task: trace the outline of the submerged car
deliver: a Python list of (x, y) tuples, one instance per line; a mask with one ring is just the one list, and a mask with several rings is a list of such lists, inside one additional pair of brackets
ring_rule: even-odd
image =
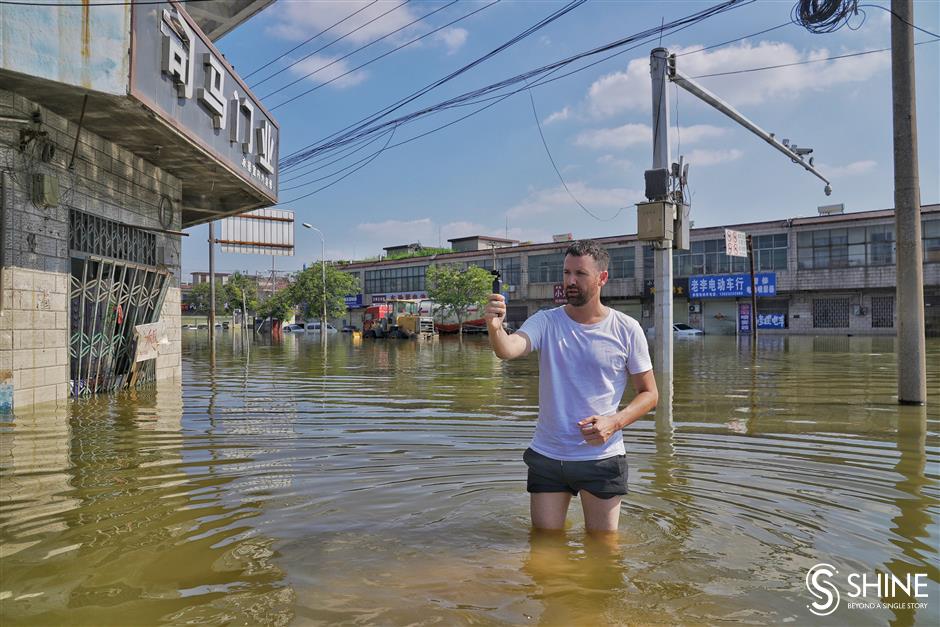
[(282, 331), (286, 333), (304, 332), (305, 329), (303, 324), (297, 323), (287, 324), (282, 327)]
[[(700, 330), (685, 323), (673, 323), (673, 333), (674, 337), (695, 337), (704, 335), (703, 331)], [(655, 336), (655, 327), (650, 327), (647, 332), (647, 336), (651, 338)]]
[[(306, 332), (320, 333), (320, 322), (310, 322), (306, 324)], [(337, 329), (331, 325), (332, 324), (327, 323), (326, 328), (328, 334), (337, 332)]]

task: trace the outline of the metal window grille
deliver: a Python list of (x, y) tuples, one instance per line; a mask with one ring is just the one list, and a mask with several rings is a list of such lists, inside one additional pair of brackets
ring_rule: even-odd
[(849, 315), (850, 307), (848, 298), (832, 298), (828, 299), (813, 299), (813, 328), (847, 328), (849, 325)]
[(871, 322), (872, 328), (894, 328), (894, 296), (877, 296), (872, 297), (871, 312), (872, 313)]
[(124, 224), (77, 210), (71, 209), (70, 214), (69, 245), (71, 251), (153, 266), (157, 264), (156, 238), (155, 234)]
[(134, 334), (135, 325), (157, 322), (167, 292), (169, 272), (152, 267), (93, 256), (82, 258), (73, 257), (70, 284), (70, 341), (69, 345), (70, 391), (72, 396), (81, 397), (97, 393), (110, 392), (154, 381), (155, 375), (155, 360), (134, 364), (136, 342)]

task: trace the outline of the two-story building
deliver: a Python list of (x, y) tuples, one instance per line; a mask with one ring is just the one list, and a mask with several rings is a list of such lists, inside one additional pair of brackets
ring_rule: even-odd
[[(769, 333), (894, 335), (895, 331), (895, 254), (894, 211), (889, 209), (692, 229), (690, 250), (674, 251), (674, 318), (713, 334), (735, 334), (738, 324), (740, 306), (750, 304), (749, 258), (725, 255), (725, 227), (752, 234), (757, 281), (759, 329)], [(449, 254), (348, 264), (342, 268), (360, 278), (364, 306), (392, 297), (426, 297), (425, 271), (431, 263), (475, 265), (488, 269), (499, 268), (508, 296), (507, 323), (518, 326), (535, 311), (565, 303), (561, 271), (567, 242), (531, 244), (478, 236), (450, 240), (462, 247)], [(610, 279), (602, 294), (605, 303), (638, 319), (645, 328), (652, 324), (653, 296), (653, 250), (634, 234), (597, 238), (610, 254)], [(940, 334), (940, 204), (922, 207), (925, 301), (928, 334)], [(357, 324), (355, 310), (350, 310), (350, 319)]]

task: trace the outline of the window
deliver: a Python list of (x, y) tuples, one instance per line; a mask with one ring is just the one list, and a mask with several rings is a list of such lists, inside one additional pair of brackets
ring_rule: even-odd
[(890, 265), (895, 263), (894, 225), (889, 224), (877, 226), (842, 228), (800, 232), (797, 236), (798, 257), (798, 269), (822, 269)]
[(758, 235), (753, 238), (753, 243), (755, 254), (755, 269), (758, 271), (774, 271), (787, 269), (787, 258), (788, 242), (786, 233), (778, 233), (780, 234), (762, 235)]
[(871, 324), (872, 328), (894, 328), (894, 296), (873, 296), (871, 307)]
[(607, 249), (610, 256), (609, 274), (609, 278), (616, 279), (635, 278), (635, 247), (631, 246)]
[(528, 259), (529, 283), (561, 283), (563, 270), (564, 258), (564, 252), (554, 254), (531, 256)]
[(813, 299), (813, 328), (845, 328), (849, 326), (849, 298), (831, 298), (829, 299)]
[(928, 220), (924, 220), (922, 224), (923, 254), (925, 263), (935, 263), (940, 262), (940, 219), (932, 219)]
[[(707, 274), (721, 274), (749, 272), (749, 262), (747, 257), (730, 257), (725, 254), (725, 244), (724, 239), (692, 241), (689, 251), (674, 251), (673, 256), (674, 272), (675, 276), (687, 276)], [(786, 265), (785, 259), (786, 253), (785, 240), (783, 251), (784, 257), (783, 270)]]
[(425, 290), (425, 273), (427, 266), (412, 266), (408, 267), (386, 268), (365, 272), (364, 293), (370, 294), (404, 292), (419, 292)]

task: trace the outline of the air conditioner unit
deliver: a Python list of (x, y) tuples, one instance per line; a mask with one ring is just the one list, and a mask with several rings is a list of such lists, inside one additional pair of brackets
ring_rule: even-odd
[(37, 173), (33, 175), (32, 182), (32, 202), (38, 208), (56, 207), (59, 203), (59, 191), (58, 178), (53, 175)]
[(701, 312), (701, 305), (700, 303), (696, 303), (694, 304), (690, 304), (689, 307), (689, 313), (696, 314), (700, 314)]

